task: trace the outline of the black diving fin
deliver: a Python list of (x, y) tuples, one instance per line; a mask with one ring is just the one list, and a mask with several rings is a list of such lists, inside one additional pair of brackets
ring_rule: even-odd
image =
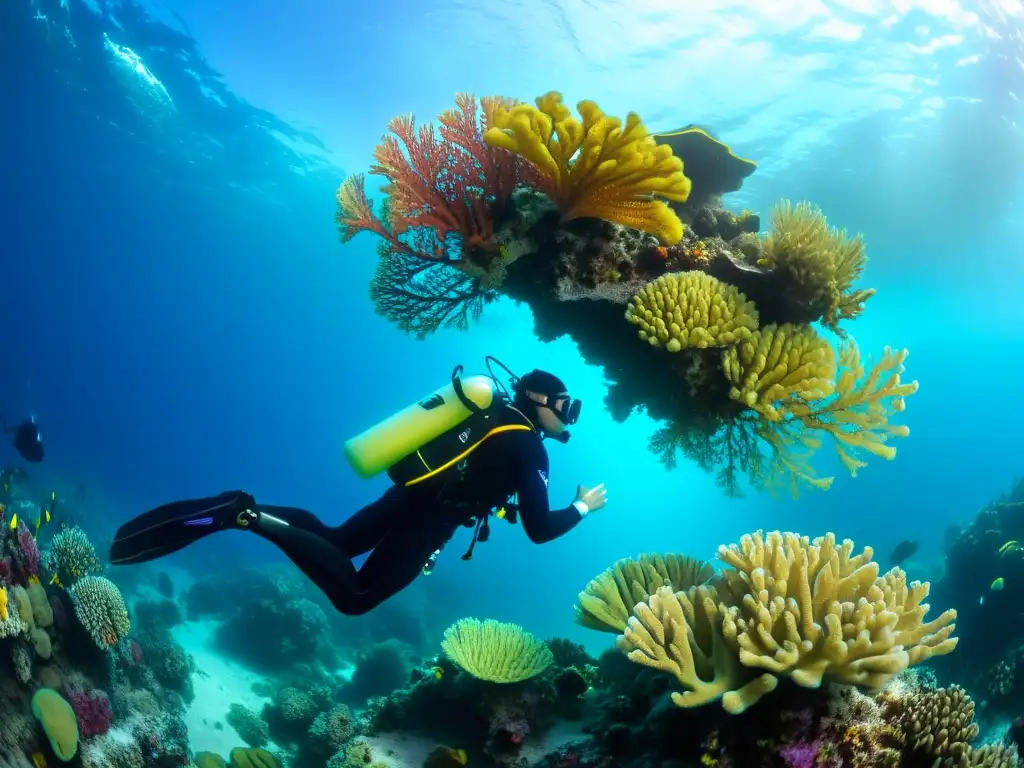
[(146, 562), (172, 553), (212, 533), (226, 529), (245, 529), (258, 519), (254, 498), (250, 494), (240, 491), (230, 491), (211, 497), (173, 502), (148, 511), (124, 524), (118, 529), (110, 549), (110, 561), (114, 566)]

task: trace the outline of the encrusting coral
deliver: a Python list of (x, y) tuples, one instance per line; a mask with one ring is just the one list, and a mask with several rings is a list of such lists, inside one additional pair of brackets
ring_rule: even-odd
[(721, 698), (726, 711), (740, 713), (776, 687), (778, 676), (786, 676), (803, 687), (819, 688), (825, 680), (874, 689), (881, 688), (899, 672), (955, 648), (957, 639), (952, 636), (956, 611), (948, 610), (930, 622), (923, 620), (930, 607), (922, 602), (928, 593), (928, 583), (907, 583), (906, 574), (898, 567), (881, 576), (870, 546), (855, 556), (850, 539), (838, 544), (831, 533), (812, 541), (796, 534), (776, 532), (744, 536), (739, 544), (719, 547), (718, 556), (728, 567), (709, 584), (678, 591), (663, 585), (646, 600), (636, 605), (618, 644), (632, 660), (673, 674), (686, 691), (672, 697), (678, 706), (690, 708)]
[(564, 221), (585, 217), (604, 219), (657, 235), (666, 245), (674, 245), (682, 238), (683, 226), (677, 215), (656, 196), (683, 203), (690, 194), (690, 182), (684, 175), (683, 165), (667, 145), (657, 145), (635, 113), (628, 114), (624, 127), (619, 119), (606, 116), (593, 101), (582, 101), (576, 106), (583, 122), (573, 118), (560, 93), (552, 91), (536, 99), (536, 107), (524, 104), (498, 108), (493, 114), (490, 128), (482, 135), (487, 143), (524, 157), (535, 166), (540, 176), (538, 185), (560, 208)]
[(630, 301), (625, 314), (627, 321), (640, 327), (639, 337), (654, 346), (663, 346), (670, 352), (677, 352), (683, 349), (731, 346), (749, 339), (758, 324), (757, 310), (737, 289), (701, 272), (666, 274), (646, 286)]
[(637, 558), (622, 558), (590, 581), (584, 590), (579, 593), (575, 610), (577, 623), (587, 628), (620, 634), (625, 628), (635, 605), (645, 601), (660, 588), (667, 586), (677, 591), (684, 591), (709, 580), (714, 572), (711, 564), (682, 554), (671, 553), (663, 556), (644, 554)]
[(535, 677), (549, 667), (553, 660), (552, 652), (541, 642), (517, 625), (490, 620), (461, 619), (445, 631), (442, 647), (447, 657), (461, 668), (478, 679), (500, 683), (515, 683)]

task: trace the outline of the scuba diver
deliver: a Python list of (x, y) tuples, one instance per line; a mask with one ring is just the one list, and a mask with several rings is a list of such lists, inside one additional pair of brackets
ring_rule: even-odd
[[(430, 574), (441, 551), (460, 526), (474, 527), (473, 539), (463, 559), (471, 559), (475, 545), (490, 538), (489, 516), (520, 524), (531, 541), (544, 544), (569, 532), (589, 513), (600, 509), (608, 502), (603, 483), (590, 488), (579, 485), (574, 501), (562, 509), (550, 510), (548, 498), (548, 456), (542, 441), (546, 437), (565, 444), (581, 410), (581, 401), (571, 397), (562, 379), (539, 369), (518, 377), (494, 358), (487, 357), (488, 376), (461, 378), (461, 365), (453, 371), (451, 383), (345, 443), (347, 461), (364, 479), (386, 470), (393, 483), (380, 498), (359, 510), (338, 526), (328, 526), (307, 510), (260, 503), (244, 491), (228, 491), (213, 497), (167, 503), (128, 522), (117, 531), (109, 553), (112, 565), (141, 563), (172, 553), (214, 532), (231, 529), (251, 531), (275, 545), (322, 590), (341, 614), (363, 615), (410, 585), (421, 574)], [(509, 373), (512, 393), (492, 374), (492, 361)], [(369, 555), (358, 569), (351, 560), (365, 554)]]

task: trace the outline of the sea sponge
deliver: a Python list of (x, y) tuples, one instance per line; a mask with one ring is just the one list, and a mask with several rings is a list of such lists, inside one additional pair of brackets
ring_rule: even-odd
[(37, 655), (41, 659), (46, 660), (50, 659), (52, 652), (52, 647), (50, 638), (46, 631), (38, 628), (33, 628), (29, 634), (29, 638)]
[(628, 114), (624, 127), (619, 119), (606, 116), (593, 101), (581, 101), (577, 106), (582, 122), (573, 117), (557, 91), (536, 98), (536, 107), (527, 104), (499, 105), (488, 117), (489, 128), (482, 134), (485, 143), (520, 155), (535, 166), (540, 175), (540, 189), (551, 197), (561, 210), (564, 220), (586, 217), (603, 219), (655, 234), (668, 245), (674, 245), (682, 239), (683, 227), (677, 215), (657, 197), (684, 203), (690, 194), (690, 181), (684, 176), (682, 163), (668, 146), (658, 146), (635, 113)]
[(814, 539), (777, 531), (764, 535), (759, 531), (741, 538), (739, 545), (719, 546), (718, 557), (731, 568), (722, 572), (718, 593), (729, 595), (723, 623), (724, 636), (739, 647), (739, 661), (748, 667), (786, 675), (804, 687), (819, 687), (824, 679), (869, 688), (880, 688), (899, 672), (932, 656), (950, 653), (958, 641), (952, 636), (957, 611), (949, 609), (930, 622), (923, 621), (930, 607), (922, 603), (929, 591), (928, 583), (907, 583), (906, 573), (896, 567), (881, 577), (870, 546), (854, 556), (854, 543), (848, 539), (837, 545), (834, 534)]
[(230, 768), (278, 768), (279, 764), (275, 757), (264, 749), (236, 747), (230, 752)]
[(87, 575), (75, 582), (68, 591), (80, 623), (89, 633), (100, 648), (108, 649), (116, 645), (120, 639), (126, 637), (130, 630), (130, 623), (123, 596), (115, 584), (102, 576)]
[(916, 693), (908, 705), (903, 728), (907, 735), (908, 741), (913, 750), (934, 758), (950, 757), (958, 759), (970, 752), (969, 743), (978, 736), (979, 728), (974, 721), (975, 704), (971, 698), (961, 687), (955, 686)]
[(56, 690), (41, 687), (33, 696), (31, 704), (33, 713), (42, 726), (56, 757), (63, 762), (68, 762), (74, 758), (78, 750), (79, 734), (76, 716), (70, 705)]
[(702, 586), (675, 594), (670, 586), (660, 588), (646, 601), (637, 605), (622, 636), (617, 641), (617, 647), (626, 652), (631, 661), (672, 674), (685, 689), (682, 693), (674, 692), (671, 699), (679, 707), (696, 707), (721, 699), (725, 709), (732, 714), (739, 714), (776, 687), (778, 681), (773, 675), (765, 674), (753, 678), (743, 667), (722, 631), (722, 617), (725, 607), (716, 605), (717, 595), (713, 588)]
[(57, 579), (58, 583), (65, 587), (69, 587), (80, 578), (90, 575), (102, 573), (103, 567), (97, 556), (94, 548), (84, 531), (77, 525), (60, 530), (53, 538), (47, 561), (47, 566)]
[(854, 319), (862, 313), (865, 301), (875, 293), (873, 289), (853, 291), (853, 283), (860, 278), (866, 264), (863, 237), (848, 238), (845, 231), (841, 232), (829, 226), (825, 217), (819, 209), (806, 202), (793, 205), (788, 201), (781, 201), (772, 212), (772, 229), (764, 238), (760, 266), (787, 272), (809, 302), (822, 312), (821, 323), (841, 335), (838, 324), (841, 320)]
[(22, 623), (29, 631), (35, 628), (34, 612), (32, 604), (28, 594), (24, 587), (19, 586), (15, 586), (12, 591), (19, 617)]
[(732, 386), (728, 395), (771, 421), (779, 421), (787, 413), (782, 405), (796, 398), (806, 402), (820, 400), (832, 394), (835, 384), (835, 358), (832, 346), (809, 326), (783, 325), (779, 326), (774, 324), (753, 332), (750, 338), (724, 350), (722, 354), (722, 370)]
[(736, 288), (700, 271), (666, 274), (647, 284), (631, 299), (625, 314), (626, 320), (640, 327), (639, 336), (654, 346), (663, 346), (670, 352), (677, 352), (683, 349), (730, 346), (749, 339), (758, 326), (758, 314), (755, 306)]
[(469, 618), (459, 620), (445, 631), (442, 646), (447, 658), (474, 677), (495, 683), (514, 683), (534, 677), (544, 671), (553, 661), (553, 655), (544, 643), (537, 640), (518, 625), (490, 620), (481, 621)]
[(35, 627), (44, 629), (50, 627), (53, 623), (53, 611), (43, 586), (37, 582), (32, 582), (25, 588), (31, 605)]
[(576, 621), (582, 626), (601, 631), (619, 633), (624, 630), (635, 605), (645, 601), (660, 587), (668, 586), (677, 591), (684, 591), (708, 580), (714, 571), (710, 564), (682, 554), (663, 555), (642, 554), (637, 558), (623, 558), (593, 579), (578, 596), (578, 603), (575, 607)]

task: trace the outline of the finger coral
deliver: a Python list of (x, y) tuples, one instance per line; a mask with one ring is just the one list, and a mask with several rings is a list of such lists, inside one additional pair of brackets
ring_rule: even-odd
[(578, 603), (575, 607), (576, 621), (582, 626), (601, 631), (618, 633), (624, 630), (635, 606), (646, 601), (659, 587), (668, 586), (677, 591), (683, 591), (707, 581), (714, 572), (710, 564), (682, 554), (651, 555), (645, 554), (635, 558), (624, 558), (619, 560), (588, 583), (578, 597)]
[(859, 454), (866, 453), (890, 460), (896, 456), (896, 448), (888, 444), (889, 437), (907, 437), (910, 429), (904, 425), (890, 424), (890, 418), (905, 409), (904, 398), (915, 393), (919, 387), (916, 381), (905, 383), (901, 381), (907, 350), (894, 351), (886, 346), (883, 357), (867, 372), (863, 364), (859, 349), (851, 338), (841, 343), (835, 383), (832, 392), (822, 399), (815, 399), (813, 389), (807, 399), (800, 392), (777, 404), (771, 423), (761, 425), (759, 433), (773, 448), (776, 461), (773, 471), (778, 479), (789, 484), (795, 495), (798, 481), (815, 483), (815, 479), (801, 465), (798, 454), (805, 449), (814, 450), (821, 444), (814, 432), (832, 437), (839, 459), (853, 477), (866, 463)]
[(468, 618), (460, 620), (445, 631), (442, 647), (447, 657), (455, 664), (476, 678), (497, 683), (515, 683), (534, 677), (549, 667), (554, 659), (548, 647), (517, 625), (490, 620), (481, 621)]
[(907, 711), (906, 720), (903, 726), (912, 749), (936, 758), (951, 757), (958, 760), (970, 751), (969, 743), (978, 736), (979, 729), (974, 720), (975, 705), (970, 696), (959, 686), (917, 693)]
[(667, 273), (645, 286), (632, 298), (625, 315), (627, 321), (640, 327), (639, 336), (654, 346), (663, 346), (670, 352), (677, 352), (683, 349), (717, 347), (736, 344), (750, 337), (758, 324), (757, 309), (737, 289), (702, 272)]
[(793, 400), (808, 401), (819, 401), (831, 394), (835, 385), (835, 360), (832, 346), (818, 335), (810, 326), (770, 325), (753, 333), (750, 338), (726, 349), (722, 356), (722, 370), (731, 385), (730, 397), (742, 403), (770, 421), (777, 421), (785, 417), (785, 403)]
[(857, 318), (864, 310), (864, 302), (874, 294), (874, 289), (854, 290), (853, 285), (862, 275), (866, 262), (863, 239), (859, 236), (850, 239), (845, 232), (830, 227), (821, 210), (806, 202), (793, 205), (788, 201), (782, 201), (772, 212), (772, 230), (764, 238), (759, 265), (788, 273), (808, 301), (820, 312), (822, 324), (839, 334), (839, 321)]
[(683, 226), (677, 215), (656, 196), (684, 203), (690, 194), (691, 182), (684, 176), (682, 163), (667, 145), (658, 146), (635, 113), (628, 114), (624, 126), (619, 119), (606, 116), (593, 101), (581, 101), (576, 107), (583, 121), (574, 118), (558, 92), (550, 92), (536, 99), (536, 107), (524, 104), (494, 110), (492, 125), (483, 135), (485, 142), (523, 157), (534, 165), (540, 176), (537, 184), (561, 209), (564, 220), (586, 217), (604, 219), (657, 235), (668, 245), (674, 245), (682, 238)]
[(743, 665), (785, 675), (804, 687), (819, 687), (824, 679), (870, 688), (880, 688), (897, 673), (932, 656), (952, 652), (957, 642), (952, 636), (957, 611), (949, 609), (932, 621), (923, 621), (930, 607), (922, 602), (930, 591), (927, 583), (914, 582), (908, 585), (905, 572), (896, 567), (881, 577), (870, 546), (855, 556), (850, 539), (837, 546), (833, 533), (816, 539), (775, 531), (744, 536), (738, 545), (720, 546), (717, 556), (731, 568), (722, 573), (722, 588), (734, 597), (724, 616), (724, 635), (735, 642)]
[(714, 590), (707, 587), (695, 587), (686, 592), (674, 593), (671, 587), (660, 587), (646, 602), (638, 604), (617, 644), (632, 661), (672, 674), (685, 690), (672, 694), (672, 700), (679, 707), (696, 707), (721, 699), (725, 710), (738, 715), (777, 686), (777, 678), (767, 673), (751, 679), (723, 634), (721, 617), (725, 607), (716, 605)]
[(729, 713), (741, 713), (777, 687), (779, 676), (787, 676), (802, 687), (819, 688), (824, 680), (877, 690), (906, 668), (954, 650), (955, 611), (949, 610), (926, 623), (928, 583), (906, 582), (906, 574), (898, 567), (881, 576), (870, 547), (855, 555), (852, 540), (837, 544), (833, 533), (812, 541), (797, 534), (759, 531), (732, 545), (719, 547), (718, 557), (728, 567), (708, 584), (677, 591), (666, 584), (636, 605), (616, 645), (634, 662), (672, 674), (685, 690), (672, 696), (677, 707), (692, 707), (719, 700)]

